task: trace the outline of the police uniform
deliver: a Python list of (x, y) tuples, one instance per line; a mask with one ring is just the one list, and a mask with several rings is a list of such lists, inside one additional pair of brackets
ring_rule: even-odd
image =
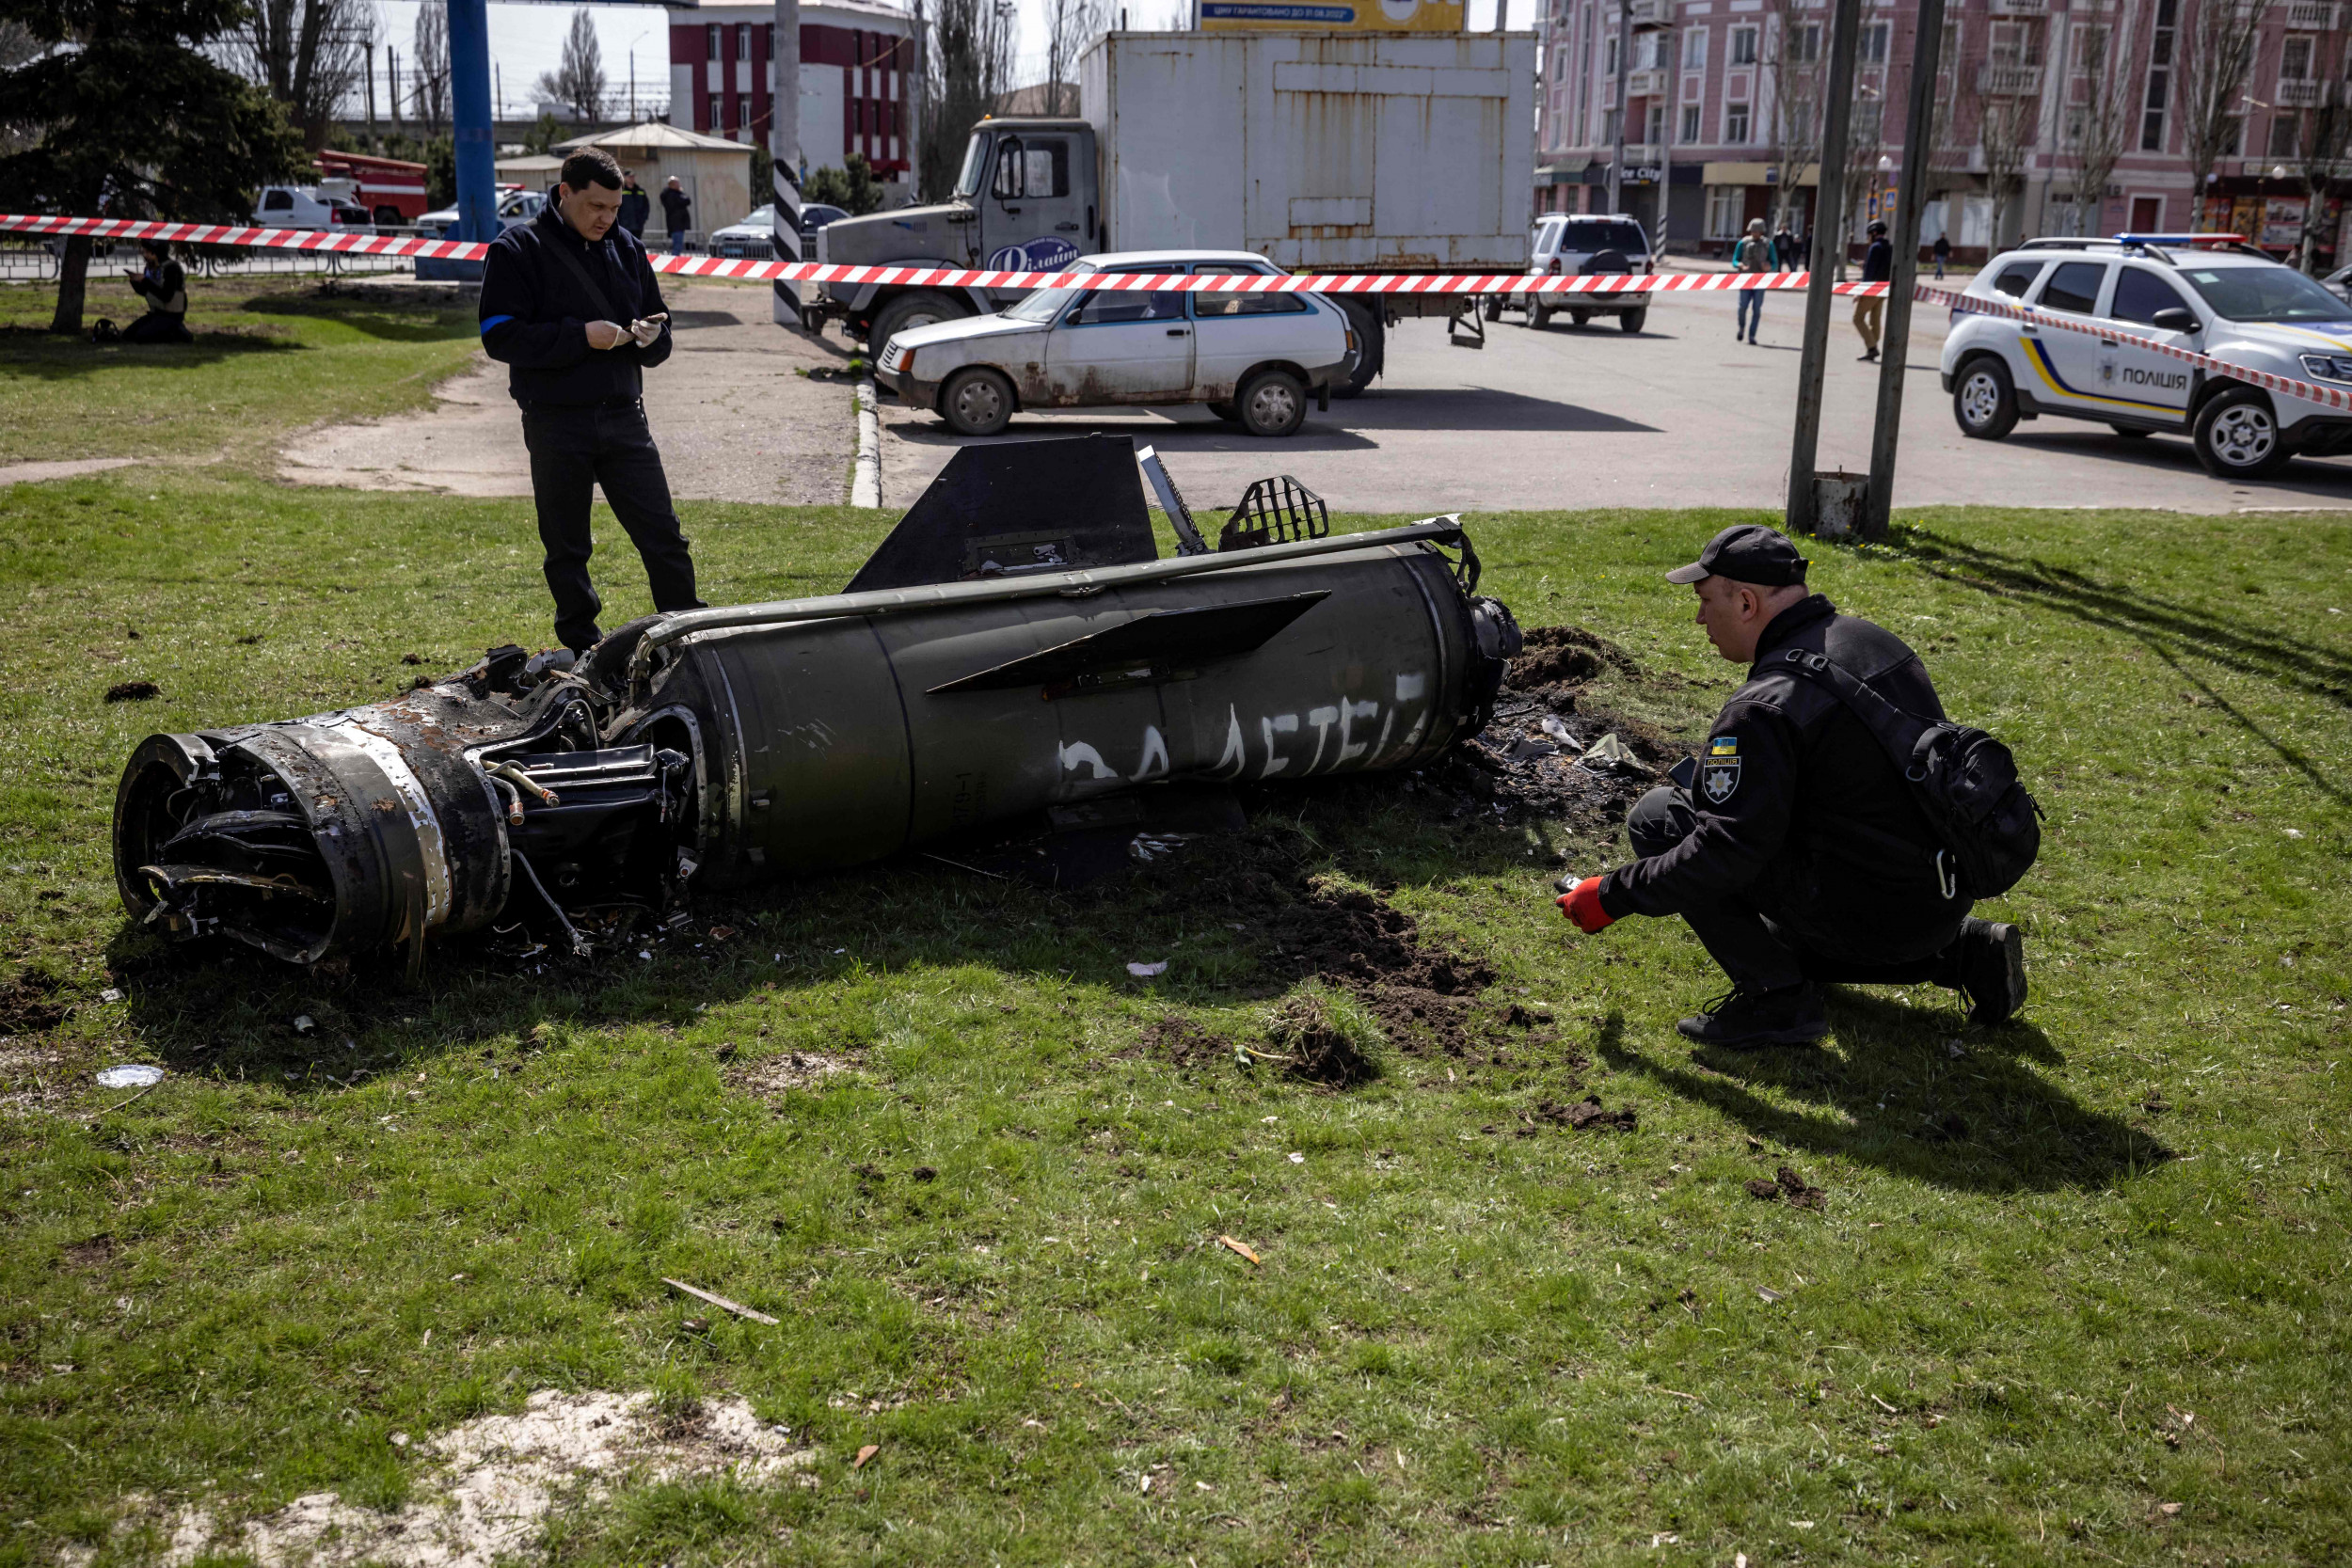
[[(1968, 992), (1979, 1022), (1997, 1022), (2023, 1002), (2023, 961), (2014, 928), (1972, 919), (1949, 863), (1906, 782), (1870, 730), (1833, 691), (1792, 668), (1788, 653), (1825, 655), (1903, 711), (1940, 723), (1945, 714), (1922, 661), (1895, 635), (1815, 594), (1780, 610), (1762, 629), (1749, 676), (1711, 725), (1689, 789), (1666, 784), (1647, 792), (1628, 817), (1635, 861), (1581, 885), (1561, 903), (1588, 930), (1630, 915), (1680, 915), (1733, 983), (1729, 1006), (1681, 1022), (1682, 1033), (1710, 1044), (1802, 1043), (1828, 1031), (1816, 989), (1820, 982), (1939, 984)], [(1686, 583), (1717, 572), (1738, 581), (1803, 582), (1804, 562), (1777, 531), (1751, 524), (1721, 533), (1700, 561), (1669, 576)]]

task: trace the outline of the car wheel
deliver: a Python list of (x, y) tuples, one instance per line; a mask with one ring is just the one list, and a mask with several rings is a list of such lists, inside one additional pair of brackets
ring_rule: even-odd
[(1332, 385), (1331, 395), (1341, 399), (1352, 398), (1361, 393), (1382, 371), (1384, 363), (1386, 323), (1380, 311), (1369, 304), (1344, 299), (1340, 302), (1358, 336), (1359, 351), (1357, 365), (1345, 382)]
[(1646, 308), (1623, 312), (1618, 318), (1618, 324), (1622, 331), (1629, 334), (1639, 334), (1644, 328), (1646, 319)]
[(1237, 404), (1231, 402), (1211, 402), (1205, 405), (1219, 420), (1228, 422), (1241, 422), (1241, 413)]
[(916, 291), (890, 301), (873, 317), (866, 338), (870, 352), (879, 355), (892, 337), (901, 331), (944, 321), (960, 319), (968, 313), (954, 297), (936, 291)]
[(1265, 437), (1289, 436), (1303, 425), (1307, 405), (1306, 388), (1296, 376), (1280, 370), (1266, 370), (1252, 375), (1241, 388), (1236, 401), (1244, 428), (1251, 435)]
[(1591, 312), (1587, 310), (1571, 309), (1568, 313), (1573, 326), (1580, 329), (1587, 325), (1591, 317)]
[(2198, 456), (2210, 474), (2220, 479), (2262, 478), (2276, 472), (2291, 456), (2268, 398), (2257, 388), (2240, 386), (2223, 391), (2207, 402), (2195, 421), (2193, 442)]
[(1980, 356), (1968, 362), (1958, 375), (1953, 395), (1955, 418), (1964, 436), (1995, 441), (2004, 437), (2014, 428), (2019, 416), (2012, 381), (2003, 362), (1994, 356)]
[(1504, 300), (1501, 294), (1488, 294), (1483, 301), (1482, 312), (1485, 320), (1491, 322), (1501, 321)]
[(1015, 393), (1010, 382), (1000, 372), (985, 367), (967, 367), (952, 373), (941, 388), (939, 409), (948, 425), (960, 435), (977, 437), (992, 436), (1004, 431), (1015, 407)]
[(1536, 303), (1530, 306), (1528, 316), (1528, 325), (1535, 329), (1541, 330), (1548, 329), (1551, 314), (1551, 309), (1548, 304)]
[(2153, 433), (2144, 428), (2117, 423), (2110, 426), (2117, 436), (2129, 439), (2144, 439)]

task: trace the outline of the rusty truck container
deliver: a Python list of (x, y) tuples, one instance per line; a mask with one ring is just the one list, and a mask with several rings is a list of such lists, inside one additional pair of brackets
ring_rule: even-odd
[(1533, 214), (1535, 40), (1534, 34), (1381, 35), (1356, 33), (1146, 33), (1111, 31), (1080, 60), (1082, 112), (1099, 142), (1106, 250), (1216, 246), (1255, 251), (1292, 270), (1524, 270)]

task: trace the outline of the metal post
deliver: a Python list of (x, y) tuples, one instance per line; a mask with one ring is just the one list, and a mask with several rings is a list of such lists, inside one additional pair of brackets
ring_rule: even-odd
[(1620, 8), (1616, 77), (1616, 127), (1613, 157), (1608, 182), (1608, 211), (1612, 215), (1622, 211), (1622, 185), (1627, 146), (1627, 123), (1630, 114), (1627, 92), (1629, 71), (1630, 40), (1630, 0), (1619, 0)]
[[(800, 8), (798, 0), (775, 0), (771, 58), (774, 80), (771, 93), (771, 196), (773, 200), (772, 245), (776, 260), (794, 263), (803, 260), (800, 221), (803, 203), (799, 177), (801, 151), (798, 137), (800, 86)], [(772, 284), (771, 312), (774, 324), (798, 330), (804, 326), (802, 284), (780, 279)]]
[(383, 150), (378, 137), (375, 95), (375, 43), (371, 38), (365, 44), (365, 96), (368, 123), (368, 141), (371, 153), (379, 153)]
[[(1807, 304), (1787, 498), (1786, 529), (1791, 534), (1812, 531), (1817, 515), (1816, 464), (1830, 314), (1834, 304), (1833, 246), (1844, 247), (1843, 197), (1860, 0), (1836, 0), (1811, 246)], [(1801, 178), (1802, 170), (1783, 169), (1784, 178)]]
[(455, 173), (459, 214), (459, 239), (485, 244), (499, 236), (491, 105), (491, 90), (485, 0), (447, 0)]
[(1932, 150), (1931, 143), (1943, 27), (1944, 0), (1920, 0), (1913, 59), (1900, 183), (1891, 226), (1895, 241), (1870, 462), (1870, 476), (1859, 531), (1865, 538), (1882, 538), (1888, 531), (1917, 260), (1918, 238)]

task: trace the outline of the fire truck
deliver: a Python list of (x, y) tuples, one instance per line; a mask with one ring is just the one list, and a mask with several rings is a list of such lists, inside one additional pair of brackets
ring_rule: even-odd
[(374, 223), (381, 227), (413, 225), (428, 207), (426, 184), (427, 167), (423, 164), (329, 150), (318, 154), (314, 163), (323, 180), (348, 182), (352, 189), (349, 199), (368, 210)]

